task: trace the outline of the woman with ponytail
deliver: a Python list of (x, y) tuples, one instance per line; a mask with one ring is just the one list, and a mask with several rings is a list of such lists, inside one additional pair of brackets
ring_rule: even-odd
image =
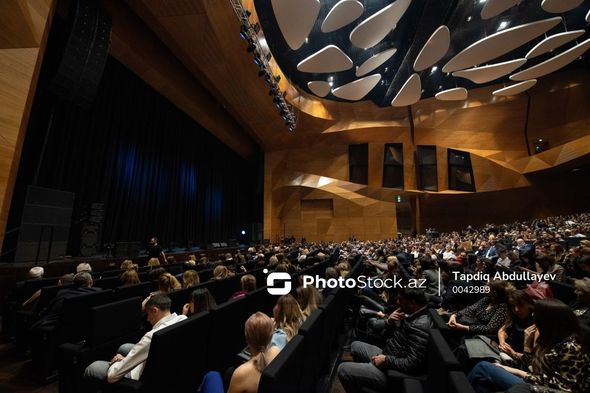
[(142, 303), (142, 311), (145, 310), (145, 305), (152, 296), (156, 294), (166, 294), (174, 290), (181, 288), (181, 284), (172, 274), (168, 273), (164, 273), (159, 276), (158, 281), (158, 291), (151, 293)]
[(251, 359), (236, 369), (233, 374), (229, 386), (228, 393), (257, 393), (262, 372), (271, 361), (273, 360), (280, 350), (275, 346), (271, 346), (271, 340), (274, 330), (274, 324), (271, 318), (261, 312), (257, 312), (252, 314), (245, 324), (245, 336), (251, 355)]

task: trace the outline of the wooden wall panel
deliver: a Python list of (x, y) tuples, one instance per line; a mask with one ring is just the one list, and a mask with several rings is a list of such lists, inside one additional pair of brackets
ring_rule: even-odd
[(0, 72), (0, 250), (2, 246), (15, 181), (21, 156), (21, 152), (40, 67), (49, 30), (54, 10), (55, 0), (10, 0), (0, 2)]

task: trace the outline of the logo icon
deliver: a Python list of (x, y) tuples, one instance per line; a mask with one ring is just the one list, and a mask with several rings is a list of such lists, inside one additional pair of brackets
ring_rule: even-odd
[[(273, 272), (268, 275), (266, 280), (268, 293), (272, 295), (283, 295), (288, 294), (291, 290), (291, 277), (289, 273), (285, 272)], [(268, 273), (268, 269), (264, 269), (264, 274)], [(275, 287), (275, 282), (277, 284)]]

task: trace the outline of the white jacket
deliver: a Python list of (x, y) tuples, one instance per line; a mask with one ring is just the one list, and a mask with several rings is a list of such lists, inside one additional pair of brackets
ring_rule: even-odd
[(139, 380), (145, 366), (145, 361), (147, 360), (152, 337), (155, 332), (166, 327), (186, 319), (187, 317), (183, 315), (179, 315), (173, 313), (168, 316), (161, 319), (154, 325), (152, 330), (146, 333), (141, 339), (131, 350), (124, 359), (111, 365), (108, 370), (107, 379), (109, 383), (113, 383), (125, 377), (135, 380)]

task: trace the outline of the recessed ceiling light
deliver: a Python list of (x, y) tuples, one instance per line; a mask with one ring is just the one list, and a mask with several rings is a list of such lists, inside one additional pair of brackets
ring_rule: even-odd
[(486, 2), (486, 0), (479, 0), (479, 3), (482, 4)]
[(305, 38), (305, 42), (306, 44), (310, 41), (309, 40), (308, 38)]
[(472, 20), (472, 16), (468, 16), (467, 18), (467, 22), (470, 22)]
[(437, 66), (433, 66), (431, 70), (431, 72), (434, 72), (438, 70), (438, 67)]
[(508, 26), (509, 22), (507, 21), (502, 21), (499, 26), (498, 30), (504, 29), (504, 28)]

